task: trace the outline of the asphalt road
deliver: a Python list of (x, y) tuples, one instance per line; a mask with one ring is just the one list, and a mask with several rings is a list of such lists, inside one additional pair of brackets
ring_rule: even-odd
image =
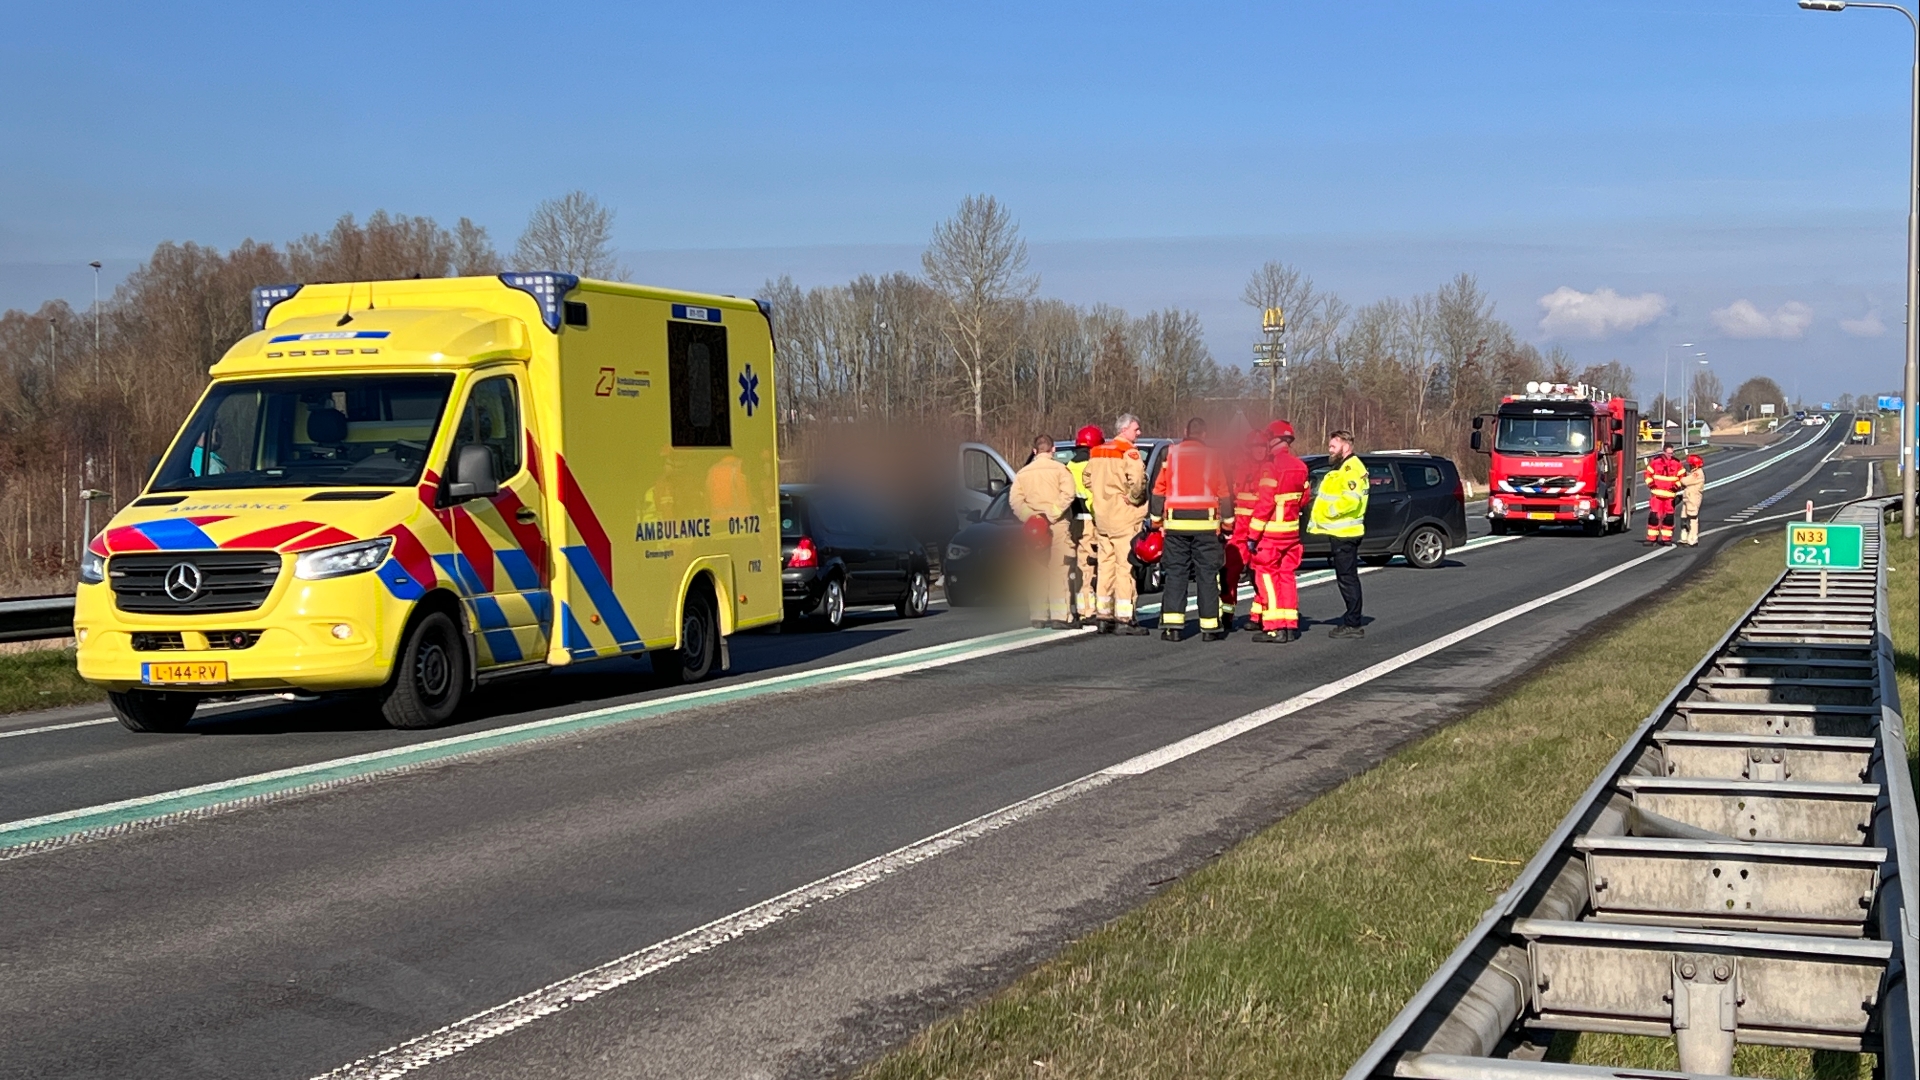
[[(1763, 529), (1810, 497), (1823, 505), (1865, 495), (1867, 462), (1827, 460), (1845, 431), (1840, 423), (1716, 458), (1710, 476), (1759, 470), (1710, 490), (1703, 547), (1651, 553), (1635, 536), (1482, 538), (1432, 572), (1397, 565), (1366, 574), (1368, 637), (1330, 641), (1319, 626), (1288, 647), (1023, 631), (1002, 612), (939, 609), (925, 620), (860, 619), (843, 632), (737, 638), (734, 673), (696, 696), (648, 687), (644, 664), (620, 662), (488, 690), (483, 715), (444, 731), (395, 733), (355, 704), (242, 704), (205, 717), (182, 735), (133, 735), (87, 711), (0, 718), (0, 1077), (314, 1077), (424, 1035), (430, 1040), (364, 1070), (370, 1076), (418, 1066), (423, 1076), (774, 1076), (832, 1074), (983, 992), (1247, 834), (1467, 708), (1613, 614), (1685, 577), (1723, 543)], [(1301, 597), (1308, 617), (1337, 615), (1335, 590), (1318, 583)], [(1219, 724), (1251, 717), (1226, 740)]]

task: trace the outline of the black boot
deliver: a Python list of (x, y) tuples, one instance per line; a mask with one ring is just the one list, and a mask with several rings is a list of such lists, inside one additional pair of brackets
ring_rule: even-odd
[(1287, 640), (1283, 631), (1264, 631), (1256, 633), (1252, 636), (1251, 640), (1257, 643), (1281, 643)]
[(1181, 640), (1181, 630), (1173, 627), (1163, 627), (1160, 631), (1160, 638), (1164, 641), (1176, 642)]
[(1117, 624), (1113, 619), (1102, 619), (1098, 621), (1096, 629), (1097, 634), (1106, 635), (1111, 635), (1115, 633)]
[(1131, 621), (1118, 623), (1117, 632), (1125, 636), (1143, 636), (1149, 633), (1147, 628)]
[(1228, 635), (1224, 629), (1217, 629), (1215, 630), (1206, 630), (1201, 632), (1200, 639), (1204, 642), (1215, 642), (1225, 640)]

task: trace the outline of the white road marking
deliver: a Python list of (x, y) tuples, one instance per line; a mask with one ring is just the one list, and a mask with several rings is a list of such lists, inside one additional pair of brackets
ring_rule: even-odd
[(59, 731), (91, 726), (115, 723), (116, 717), (106, 717), (6, 731), (0, 731), (0, 739)]
[(774, 924), (812, 906), (835, 899), (1122, 778), (1142, 775), (1343, 693), (1541, 607), (1590, 588), (1669, 552), (1661, 547), (1553, 593), (1519, 605), (1295, 697), (1026, 798), (667, 939), (467, 1017), (321, 1075), (314, 1080), (392, 1080), (458, 1054)]

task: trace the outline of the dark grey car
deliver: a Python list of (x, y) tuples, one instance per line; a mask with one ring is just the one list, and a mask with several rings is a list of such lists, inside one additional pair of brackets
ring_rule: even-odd
[[(1362, 559), (1374, 565), (1386, 565), (1396, 554), (1404, 557), (1410, 566), (1423, 569), (1437, 567), (1444, 561), (1447, 551), (1467, 543), (1464, 485), (1452, 460), (1422, 452), (1361, 453), (1360, 457), (1369, 474), (1370, 491), (1361, 550)], [(1330, 468), (1326, 455), (1305, 456), (1314, 489)], [(1330, 549), (1327, 537), (1307, 534), (1303, 555), (1324, 558)]]

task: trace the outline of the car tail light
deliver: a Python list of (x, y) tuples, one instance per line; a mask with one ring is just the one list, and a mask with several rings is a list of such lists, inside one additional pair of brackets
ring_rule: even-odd
[(1464, 481), (1461, 479), (1456, 479), (1454, 495), (1457, 501), (1463, 504), (1467, 501)]
[(810, 538), (806, 537), (800, 537), (797, 542), (794, 551), (787, 557), (786, 568), (805, 568), (818, 566), (818, 557), (817, 552)]

